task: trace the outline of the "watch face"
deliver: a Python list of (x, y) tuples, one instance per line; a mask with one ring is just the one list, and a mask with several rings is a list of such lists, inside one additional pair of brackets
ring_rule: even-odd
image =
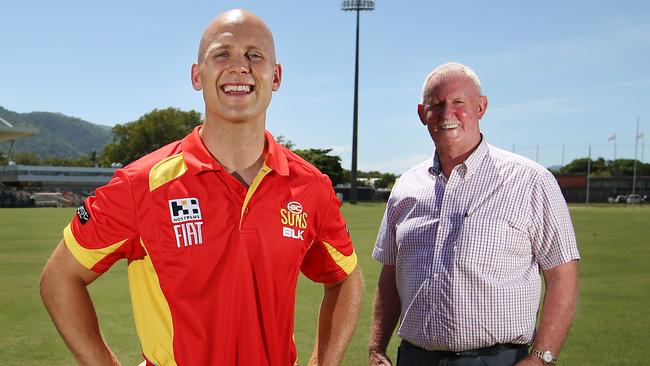
[(551, 362), (553, 360), (553, 356), (551, 352), (547, 351), (546, 351), (542, 353), (542, 360), (545, 362)]

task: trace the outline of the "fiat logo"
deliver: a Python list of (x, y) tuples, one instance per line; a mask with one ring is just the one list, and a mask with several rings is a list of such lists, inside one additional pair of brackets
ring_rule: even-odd
[(291, 213), (298, 214), (302, 213), (303, 209), (301, 204), (300, 203), (296, 201), (292, 201), (287, 204), (287, 208)]

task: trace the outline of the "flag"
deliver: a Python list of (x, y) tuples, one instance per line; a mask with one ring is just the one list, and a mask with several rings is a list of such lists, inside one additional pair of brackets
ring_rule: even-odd
[(616, 140), (616, 134), (614, 134), (612, 135), (608, 138), (608, 141)]
[(644, 133), (639, 133), (636, 137), (636, 139), (640, 139), (644, 137)]

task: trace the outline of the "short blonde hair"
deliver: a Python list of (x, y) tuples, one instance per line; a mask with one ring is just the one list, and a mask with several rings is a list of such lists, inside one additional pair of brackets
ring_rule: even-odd
[(477, 75), (472, 69), (465, 65), (453, 62), (449, 62), (441, 65), (434, 69), (425, 79), (422, 89), (422, 101), (424, 102), (425, 95), (427, 84), (432, 78), (436, 78), (443, 82), (454, 76), (462, 76), (473, 82), (476, 86), (480, 94), (482, 94), (481, 83)]

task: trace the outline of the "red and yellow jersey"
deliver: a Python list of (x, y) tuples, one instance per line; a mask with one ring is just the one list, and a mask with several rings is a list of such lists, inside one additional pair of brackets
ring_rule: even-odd
[(299, 157), (276, 142), (270, 134), (266, 132), (267, 156), (262, 169), (248, 188), (227, 172), (208, 152), (199, 136), (198, 126), (191, 134), (148, 155), (116, 172), (112, 180), (85, 201), (64, 233), (65, 243), (80, 263), (96, 272), (106, 271), (117, 259), (126, 258), (134, 317), (144, 356), (151, 365), (293, 365), (296, 359), (293, 331), (295, 292), (299, 271), (316, 282), (331, 283), (344, 279), (356, 266), (357, 259), (329, 179)]

